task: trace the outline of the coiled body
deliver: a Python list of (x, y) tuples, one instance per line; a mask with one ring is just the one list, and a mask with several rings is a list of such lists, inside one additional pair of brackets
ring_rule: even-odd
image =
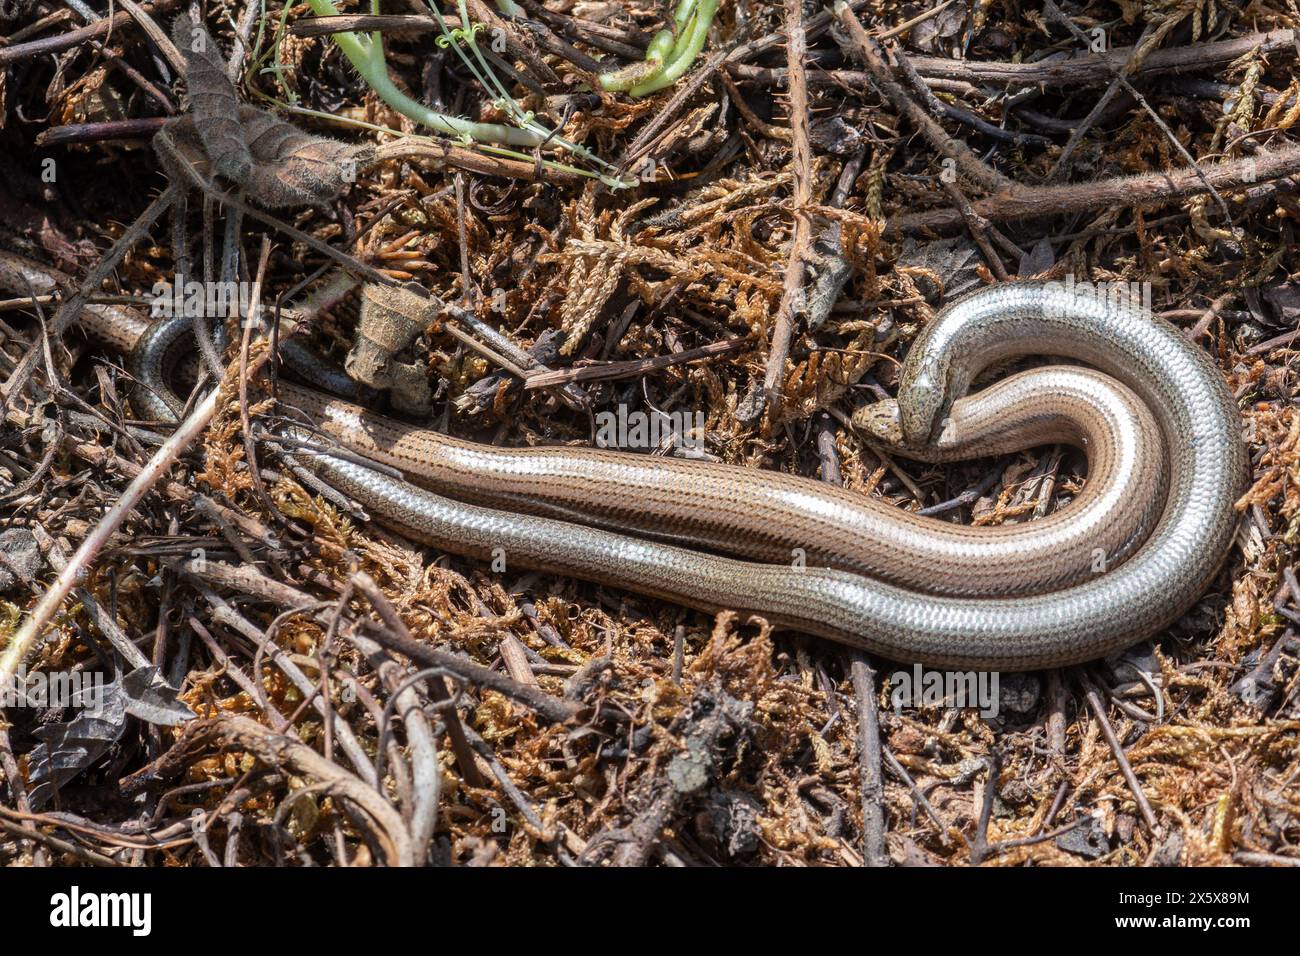
[(1237, 522), (1233, 506), (1244, 485), (1246, 461), (1236, 406), (1217, 369), (1171, 326), (1130, 305), (1046, 284), (1000, 286), (972, 295), (940, 313), (916, 342), (905, 364), (899, 403), (907, 439), (920, 446), (940, 429), (945, 412), (977, 373), (995, 361), (1037, 351), (1089, 361), (1125, 382), (1153, 412), (1169, 450), (1169, 492), (1156, 529), (1129, 560), (1072, 587), (1023, 598), (941, 598), (835, 569), (790, 567), (736, 561), (665, 544), (619, 536), (545, 518), (513, 515), (453, 501), (349, 462), (322, 458), (322, 473), (395, 524), (429, 542), (463, 553), (483, 555), (498, 547), (527, 565), (570, 573), (701, 608), (751, 610), (776, 623), (868, 649), (890, 658), (948, 667), (1021, 670), (1083, 662), (1116, 651), (1170, 623), (1194, 601), (1224, 559)]
[[(696, 479), (712, 466), (675, 462), (683, 481), (658, 487), (676, 525), (665, 530), (657, 520), (602, 504), (603, 492), (567, 478), (555, 465), (570, 449), (510, 460), (503, 469), (485, 465), (450, 439), (431, 455), (419, 430), (388, 421), (308, 391), (286, 390), (286, 397), (352, 448), (412, 471), (412, 462), (430, 465), (428, 483), (446, 489), (448, 460), (467, 470), (452, 483), (487, 476), (475, 494), (494, 505), (584, 518), (628, 530), (661, 534), (782, 563), (739, 561), (668, 543), (629, 537), (542, 515), (512, 513), (446, 497), (348, 461), (324, 456), (315, 460), (319, 471), (404, 532), (454, 552), (481, 557), (503, 548), (510, 563), (566, 573), (709, 610), (729, 608), (761, 614), (774, 623), (860, 646), (891, 658), (952, 667), (1022, 669), (1061, 665), (1097, 658), (1153, 633), (1174, 619), (1195, 600), (1226, 555), (1236, 523), (1233, 505), (1244, 485), (1245, 458), (1237, 409), (1217, 369), (1173, 328), (1135, 307), (1049, 284), (1002, 285), (975, 294), (945, 309), (916, 340), (904, 366), (897, 413), (903, 440), (918, 458), (943, 456), (945, 428), (961, 422), (970, 406), (955, 404), (976, 374), (994, 362), (1032, 352), (1086, 360), (1124, 383), (1133, 394), (1114, 388), (1112, 409), (1139, 403), (1155, 426), (1168, 476), (1167, 495), (1149, 469), (1127, 476), (1154, 491), (1159, 518), (1148, 537), (1150, 506), (1113, 512), (1138, 518), (1108, 546), (1081, 582), (1060, 586), (1038, 579), (1045, 592), (1026, 596), (937, 597), (922, 588), (941, 588), (959, 563), (947, 557), (903, 560), (915, 577), (909, 586), (815, 564), (811, 556), (829, 551), (816, 533), (758, 534), (736, 541), (730, 524), (702, 521)], [(761, 500), (776, 509), (762, 512), (761, 523), (781, 524), (784, 503), (795, 503), (820, 521), (812, 530), (839, 527), (839, 492), (816, 485), (822, 495), (790, 495), (784, 476), (750, 472)], [(511, 468), (535, 468), (545, 461), (550, 480), (570, 488), (549, 498), (530, 485), (509, 485)], [(786, 546), (807, 547), (810, 567), (790, 566)], [(1040, 521), (1014, 530), (1034, 536), (1048, 524)], [(584, 467), (601, 467), (603, 453), (588, 453)], [(116, 321), (99, 311), (82, 317), (92, 323)], [(1104, 520), (1076, 541), (1112, 529)], [(1153, 446), (1149, 436), (1133, 438), (1148, 456)], [(1054, 369), (1053, 374), (1089, 376), (1081, 370)], [(722, 494), (738, 494), (734, 484), (721, 486)], [(1086, 434), (1079, 442), (1095, 452)]]
[[(1082, 495), (1066, 510), (1030, 525), (974, 528), (918, 517), (861, 494), (793, 475), (590, 448), (507, 448), (466, 441), (384, 417), (314, 389), (281, 383), (282, 402), (349, 450), (401, 470), (411, 482), (459, 501), (575, 522), (772, 563), (823, 566), (849, 570), (929, 593), (984, 596), (1030, 594), (1065, 586), (1125, 559), (1150, 531), (1164, 502), (1163, 440), (1151, 414), (1132, 392), (1108, 376), (1084, 368), (1052, 367), (1020, 373), (954, 404), (942, 437), (924, 450), (924, 458), (941, 461), (1004, 453), (1050, 442), (1068, 442), (1088, 451), (1090, 479)], [(140, 386), (132, 400), (140, 412), (166, 421), (183, 410), (168, 385), (171, 368), (189, 353), (189, 322), (183, 316), (157, 321), (143, 334), (133, 354), (132, 369)], [(319, 383), (323, 366), (301, 352), (285, 355), (298, 373)], [(898, 445), (901, 438), (873, 429), (879, 440)]]

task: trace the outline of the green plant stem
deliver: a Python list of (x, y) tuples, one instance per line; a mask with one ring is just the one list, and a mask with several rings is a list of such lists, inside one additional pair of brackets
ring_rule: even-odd
[(718, 0), (683, 0), (682, 7), (687, 8), (690, 15), (689, 23), (680, 34), (661, 72), (629, 90), (630, 95), (641, 97), (670, 86), (686, 73), (704, 46), (718, 5)]
[(658, 75), (663, 68), (665, 51), (659, 48), (665, 45), (658, 41), (666, 37), (669, 49), (673, 39), (671, 31), (663, 29), (654, 39), (647, 51), (645, 61), (630, 64), (618, 70), (602, 74), (597, 78), (601, 89), (610, 92), (626, 92)]
[[(493, 96), (496, 105), (507, 112), (521, 128), (539, 137), (540, 142), (554, 145), (607, 170), (613, 170), (612, 166), (583, 147), (564, 138), (536, 122), (531, 112), (524, 112), (502, 84), (477, 45), (474, 34), (482, 25), (465, 27), (452, 32), (433, 0), (427, 0), (429, 8), (442, 31), (441, 43), (453, 49), (482, 86)], [(457, 0), (458, 13), (462, 24), (472, 23), (464, 0)]]
[(680, 35), (688, 23), (698, 4), (698, 0), (680, 0), (679, 4), (674, 14), (674, 33)]
[[(332, 34), (332, 38), (365, 81), (385, 103), (401, 114), (431, 129), (455, 137), (522, 147), (538, 147), (545, 141), (545, 135), (532, 130), (505, 126), (500, 124), (480, 123), (449, 116), (434, 110), (415, 100), (399, 89), (389, 76), (379, 33), (365, 38), (354, 32)], [(307, 0), (317, 16), (338, 15), (337, 9), (330, 0)]]
[[(416, 134), (405, 134), (399, 130), (361, 120), (294, 105), (277, 100), (270, 100), (277, 106), (291, 113), (402, 138), (431, 143), (440, 143), (437, 139)], [(627, 188), (630, 184), (598, 173), (543, 158), (542, 163), (544, 168), (599, 180), (613, 188)], [(530, 162), (537, 158), (532, 154), (489, 144), (475, 143), (475, 147), (483, 153)]]
[(674, 13), (673, 28), (659, 31), (649, 45), (644, 61), (598, 76), (600, 89), (610, 92), (627, 92), (633, 96), (644, 96), (674, 84), (692, 65), (704, 45), (718, 6), (718, 0), (680, 0)]

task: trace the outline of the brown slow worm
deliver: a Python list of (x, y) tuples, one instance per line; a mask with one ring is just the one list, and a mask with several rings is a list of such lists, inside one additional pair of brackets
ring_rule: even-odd
[(595, 580), (706, 610), (751, 611), (776, 624), (860, 647), (893, 659), (956, 668), (1024, 670), (1083, 662), (1118, 651), (1168, 625), (1193, 603), (1225, 559), (1237, 525), (1234, 505), (1244, 486), (1246, 459), (1237, 407), (1217, 368), (1172, 326), (1128, 303), (1047, 282), (994, 286), (954, 303), (936, 317), (915, 341), (904, 365), (898, 410), (904, 437), (919, 453), (942, 432), (946, 414), (976, 374), (996, 361), (1039, 351), (1088, 361), (1125, 382), (1154, 415), (1168, 450), (1169, 490), (1157, 525), (1131, 558), (1117, 566), (1103, 566), (1085, 582), (1042, 594), (1009, 598), (944, 598), (832, 568), (795, 567), (740, 561), (537, 516), (512, 514), (450, 499), (344, 459), (319, 458), (318, 472), (411, 536), (451, 551), (480, 558), (503, 553), (519, 564)]
[[(1160, 433), (1150, 413), (1129, 389), (1095, 370), (1052, 366), (1015, 375), (955, 404), (940, 439), (924, 451), (928, 460), (943, 461), (1004, 453), (1053, 442), (1070, 443), (1087, 450), (1090, 478), (1081, 496), (1065, 510), (1029, 525), (977, 528), (919, 517), (866, 495), (787, 473), (583, 447), (507, 448), (462, 440), (379, 415), (316, 389), (280, 383), (281, 402), (350, 451), (398, 469), (414, 484), (457, 500), (512, 512), (544, 516), (771, 563), (835, 567), (933, 593), (959, 595), (1015, 595), (1059, 589), (1124, 560), (1151, 531), (1164, 502), (1164, 462)], [(169, 371), (186, 352), (190, 325), (183, 317), (154, 323), (141, 337), (131, 367), (144, 388), (133, 400), (144, 414), (164, 420), (180, 413), (182, 405), (169, 391)], [(879, 403), (857, 421), (881, 440), (896, 445), (893, 403)], [(319, 380), (319, 362), (304, 373)]]
[[(1037, 351), (1083, 359), (1125, 382), (1132, 394), (1083, 369), (1052, 369), (1060, 384), (1068, 380), (1095, 412), (1093, 431), (1071, 411), (1095, 470), (1099, 438), (1137, 451), (1134, 471), (1116, 480), (1117, 501), (1151, 488), (1160, 516), (1151, 534), (1127, 561), (1118, 560), (1142, 540), (1142, 506), (1132, 527), (1115, 536), (1081, 583), (1058, 587), (1059, 569), (1047, 569), (1046, 593), (1014, 597), (937, 597), (918, 590), (927, 583), (942, 590), (960, 562), (944, 558), (905, 561), (918, 583), (908, 588), (833, 568), (815, 567), (817, 554), (855, 568), (852, 550), (826, 540), (845, 518), (839, 491), (789, 476), (681, 462), (664, 462), (685, 485), (642, 471), (669, 517), (668, 535), (770, 559), (791, 545), (808, 551), (808, 567), (740, 561), (536, 515), (507, 512), (450, 499), (350, 461), (321, 455), (316, 469), (405, 533), (455, 552), (477, 556), (504, 553), (511, 562), (596, 580), (708, 610), (729, 608), (763, 615), (774, 623), (861, 646), (893, 658), (939, 665), (1023, 669), (1089, 660), (1155, 632), (1190, 605), (1224, 557), (1235, 523), (1232, 507), (1244, 480), (1244, 459), (1236, 408), (1216, 368), (1175, 330), (1140, 309), (1041, 282), (994, 287), (954, 304), (927, 326), (906, 360), (898, 405), (900, 429), (915, 455), (932, 457), (976, 405), (955, 403), (973, 376), (994, 361)], [(513, 485), (454, 441), (438, 435), (438, 454), (429, 455), (430, 434), (291, 386), (283, 396), (352, 448), (403, 467), (431, 465), (420, 480), (457, 487), (495, 505), (565, 514), (587, 506), (590, 519), (632, 531), (665, 533), (660, 521), (637, 501), (611, 504), (554, 466), (572, 452), (591, 469), (609, 468), (604, 454), (576, 450), (497, 450), (515, 467), (541, 469), (547, 487)], [(706, 471), (722, 494), (762, 502), (778, 533), (734, 534), (730, 521), (750, 513), (746, 507), (710, 524), (713, 502), (698, 495)], [(1133, 441), (1119, 441), (1102, 410), (1146, 409), (1125, 419)], [(1077, 538), (1089, 555), (1117, 524), (1101, 520)], [(789, 515), (804, 503), (819, 521), (791, 532)], [(1033, 538), (1050, 520), (997, 532)], [(1021, 403), (1033, 400), (1013, 378), (1002, 386)], [(1082, 500), (1055, 517), (1063, 525), (1090, 505)], [(1048, 409), (1048, 428), (1067, 441), (1057, 410)], [(449, 478), (445, 469), (449, 455), (469, 470)], [(1170, 493), (1160, 495), (1160, 474), (1167, 463)], [(1094, 473), (1091, 502), (1104, 497)], [(1049, 564), (1061, 548), (1043, 551)], [(98, 324), (104, 313), (82, 318)], [(1109, 389), (1110, 404), (1096, 397)]]

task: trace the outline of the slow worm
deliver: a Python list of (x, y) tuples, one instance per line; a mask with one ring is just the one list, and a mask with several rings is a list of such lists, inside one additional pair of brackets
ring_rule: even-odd
[[(1005, 453), (1052, 442), (1068, 442), (1087, 450), (1090, 478), (1082, 494), (1065, 510), (1029, 525), (976, 528), (916, 516), (866, 495), (786, 473), (582, 447), (505, 448), (462, 440), (390, 419), (316, 390), (281, 382), (281, 403), (351, 451), (393, 467), (422, 488), (468, 503), (584, 524), (771, 563), (826, 565), (936, 594), (992, 596), (1035, 593), (1059, 589), (1125, 559), (1149, 535), (1164, 503), (1164, 461), (1160, 433), (1149, 411), (1130, 390), (1109, 377), (1082, 367), (1051, 367), (1020, 373), (955, 403), (941, 437), (922, 452), (929, 460), (944, 461)], [(144, 389), (133, 399), (138, 411), (163, 420), (181, 413), (181, 403), (169, 392), (169, 370), (186, 353), (190, 322), (182, 317), (153, 323), (140, 340), (131, 367)], [(881, 403), (858, 421), (881, 441), (896, 445), (893, 403)], [(322, 377), (319, 362), (303, 370), (300, 353), (295, 368), (316, 382)]]
[(1115, 652), (1169, 625), (1193, 603), (1223, 562), (1237, 526), (1234, 505), (1245, 484), (1246, 457), (1236, 405), (1216, 367), (1172, 326), (1125, 302), (1048, 282), (991, 287), (950, 305), (918, 336), (905, 362), (898, 402), (904, 437), (919, 449), (941, 433), (946, 412), (980, 371), (999, 360), (1040, 352), (1088, 361), (1128, 384), (1153, 414), (1168, 447), (1169, 491), (1155, 530), (1130, 559), (1062, 590), (1018, 598), (941, 598), (840, 570), (743, 562), (540, 517), (511, 514), (454, 501), (348, 461), (324, 457), (319, 466), (322, 474), (410, 535), (455, 552), (484, 558), (499, 549), (518, 563), (610, 584), (710, 611), (732, 609), (757, 613), (776, 625), (819, 635), (896, 659), (952, 668), (1025, 670), (1079, 663)]
[[(1022, 565), (1008, 564), (993, 587), (976, 597), (937, 597), (919, 589), (945, 585), (960, 563), (944, 554), (918, 561), (909, 548), (900, 563), (915, 582), (906, 587), (843, 570), (815, 566), (814, 554), (857, 568), (855, 551), (830, 540), (843, 519), (840, 492), (789, 476), (724, 468), (715, 475), (722, 495), (749, 495), (721, 523), (704, 520), (716, 501), (699, 494), (714, 466), (662, 461), (677, 471), (670, 482), (648, 475), (670, 522), (643, 511), (641, 499), (613, 503), (600, 514), (593, 504), (607, 497), (554, 465), (575, 451), (585, 468), (601, 468), (608, 453), (533, 448), (528, 456), (484, 464), (470, 445), (439, 436), (443, 453), (426, 456), (428, 433), (290, 385), (282, 395), (350, 447), (412, 472), (412, 458), (431, 467), (420, 479), (505, 507), (569, 515), (585, 509), (590, 519), (640, 533), (654, 532), (768, 559), (788, 558), (788, 544), (808, 550), (809, 567), (742, 561), (533, 514), (518, 514), (452, 499), (349, 461), (322, 455), (314, 461), (318, 471), (404, 533), (451, 551), (477, 557), (504, 553), (509, 562), (610, 584), (701, 609), (754, 612), (774, 623), (868, 649), (894, 659), (951, 667), (1027, 669), (1086, 661), (1115, 651), (1169, 624), (1193, 602), (1223, 561), (1235, 527), (1234, 503), (1245, 481), (1245, 453), (1236, 406), (1217, 369), (1173, 328), (1138, 308), (1046, 282), (991, 287), (946, 308), (915, 341), (904, 366), (897, 415), (903, 441), (919, 457), (934, 457), (980, 406), (959, 402), (973, 377), (994, 362), (1027, 354), (1060, 355), (1088, 362), (1122, 382), (1130, 392), (1085, 369), (1038, 370), (1059, 377), (1053, 401), (1073, 388), (1082, 399), (1071, 408), (1044, 406), (1051, 440), (1069, 440), (1068, 419), (1096, 468), (1101, 444), (1120, 455), (1112, 505), (1152, 495), (1159, 518), (1144, 542), (1142, 504), (1069, 539), (1100, 558), (1081, 582), (1058, 587), (1059, 568), (1038, 569), (1039, 595), (991, 597)], [(1085, 496), (1057, 516), (999, 532), (1032, 541), (1055, 518), (1062, 527), (1106, 497), (1095, 475)], [(759, 500), (779, 534), (747, 536), (729, 524)], [(788, 531), (789, 504), (805, 507), (819, 522)], [(1030, 403), (1033, 391), (1013, 378), (1002, 384), (1003, 396)], [(1105, 547), (1100, 544), (1125, 514), (1137, 518)], [(1037, 552), (1039, 563), (1050, 564), (1061, 552), (1060, 541)], [(510, 468), (525, 468), (527, 482), (509, 485)], [(447, 459), (469, 470), (447, 478)], [(1162, 466), (1168, 468), (1168, 494), (1161, 495)], [(549, 489), (534, 486), (539, 465)], [(996, 537), (979, 528), (973, 540)], [(624, 494), (641, 494), (635, 481)]]

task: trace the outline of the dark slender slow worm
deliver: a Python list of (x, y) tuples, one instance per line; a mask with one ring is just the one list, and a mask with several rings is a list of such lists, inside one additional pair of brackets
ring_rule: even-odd
[[(999, 286), (977, 293), (945, 309), (916, 340), (905, 364), (897, 411), (904, 440), (919, 456), (961, 418), (963, 406), (954, 404), (977, 373), (995, 361), (1035, 352), (1088, 361), (1126, 384), (1154, 419), (1167, 455), (1169, 490), (1154, 530), (1126, 562), (1103, 557), (1097, 572), (1083, 582), (1023, 597), (939, 597), (841, 570), (739, 561), (656, 541), (634, 538), (537, 515), (509, 513), (451, 499), (346, 460), (321, 455), (315, 468), (406, 534), (455, 552), (480, 557), (502, 553), (512, 562), (610, 584), (708, 610), (732, 609), (760, 614), (774, 623), (872, 650), (891, 658), (941, 666), (1022, 669), (1069, 664), (1101, 656), (1160, 630), (1192, 603), (1222, 562), (1235, 529), (1234, 503), (1244, 485), (1245, 457), (1236, 407), (1217, 369), (1173, 328), (1134, 306), (1047, 283)], [(371, 455), (376, 440), (344, 422), (337, 433)], [(492, 501), (518, 508), (538, 506), (534, 493), (505, 492)], [(949, 575), (953, 563), (942, 560), (920, 570), (932, 580)], [(285, 397), (300, 405), (331, 401), (293, 388)], [(677, 489), (678, 500), (687, 501), (698, 492), (693, 481)], [(1141, 538), (1126, 532), (1119, 556)], [(811, 556), (823, 542), (799, 539)], [(752, 479), (760, 489), (772, 476), (760, 473)], [(836, 511), (828, 511), (822, 527), (836, 524)], [(376, 417), (363, 422), (405, 428)], [(316, 414), (328, 432), (331, 416)], [(694, 477), (700, 465), (683, 464)]]

